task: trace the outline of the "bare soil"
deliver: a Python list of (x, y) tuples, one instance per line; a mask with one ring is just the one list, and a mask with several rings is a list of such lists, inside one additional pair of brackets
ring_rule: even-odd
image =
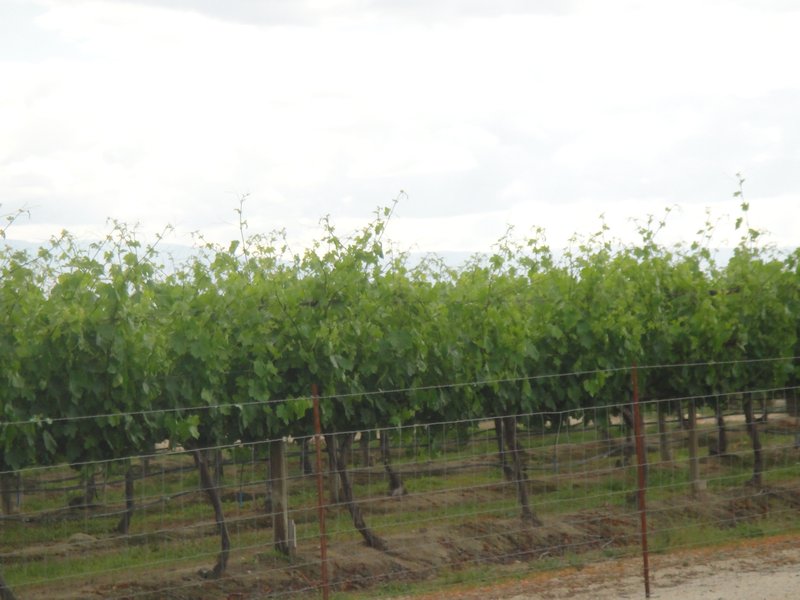
[[(650, 562), (650, 598), (657, 600), (784, 600), (797, 597), (800, 586), (800, 536), (775, 536), (758, 540), (710, 548), (698, 549), (653, 556)], [(427, 595), (399, 596), (392, 600), (443, 600), (459, 599), (470, 600), (606, 600), (646, 598), (642, 562), (639, 557), (595, 563), (585, 567), (556, 570), (517, 580), (480, 587), (457, 587)]]
[[(389, 542), (389, 552), (373, 550), (354, 538), (333, 542), (328, 555), (332, 589), (367, 598), (378, 584), (418, 582), (435, 578), (439, 573), (481, 567), (493, 583), (490, 587), (449, 590), (422, 598), (553, 598), (588, 599), (644, 597), (640, 559), (602, 560), (603, 555), (636, 556), (639, 530), (636, 508), (609, 505), (572, 513), (546, 516), (544, 527), (524, 526), (520, 520), (481, 514), (458, 525), (404, 525), (401, 530), (379, 531)], [(71, 600), (90, 598), (119, 598), (193, 600), (220, 599), (245, 600), (275, 596), (317, 597), (320, 583), (319, 545), (309, 542), (301, 545), (291, 562), (264, 551), (264, 544), (253, 550), (236, 549), (225, 576), (218, 580), (204, 580), (198, 573), (209, 564), (154, 565), (147, 571), (102, 573), (69, 589), (62, 584), (27, 588), (20, 597)], [(800, 562), (799, 537), (759, 539), (743, 546), (652, 555), (653, 598), (712, 598), (693, 594), (732, 582), (731, 572), (741, 579), (744, 572), (779, 573), (787, 565), (786, 575), (796, 585)], [(698, 502), (678, 502), (653, 507), (663, 526), (671, 521), (684, 524), (688, 505), (695, 516), (732, 526), (744, 522), (754, 522), (773, 511), (797, 515), (800, 495), (796, 489), (775, 487), (754, 496), (753, 491), (744, 489), (717, 496), (707, 495)], [(490, 501), (503, 491), (491, 487), (435, 494), (422, 494), (382, 500), (370, 506), (367, 518), (394, 512), (413, 514), (465, 502)], [(103, 540), (99, 547), (90, 536), (77, 535), (67, 543), (27, 548), (27, 560), (59, 553), (77, 553), (90, 546), (93, 552), (118, 552), (125, 538)], [(744, 594), (714, 595), (714, 600), (721, 598), (789, 598), (794, 594), (773, 596)], [(557, 570), (520, 580), (534, 571), (541, 571), (543, 563)], [(697, 588), (690, 593), (682, 588), (688, 582)], [(777, 589), (786, 591), (782, 578)], [(496, 583), (512, 577), (514, 583)], [(673, 588), (679, 595), (665, 595)], [(560, 568), (573, 563), (576, 568)]]

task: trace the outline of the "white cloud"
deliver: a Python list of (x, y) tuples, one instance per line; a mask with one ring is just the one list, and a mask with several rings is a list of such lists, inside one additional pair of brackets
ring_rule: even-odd
[(45, 0), (28, 27), (72, 51), (46, 56), (22, 47), (0, 61), (0, 200), (5, 208), (28, 204), (34, 209), (29, 231), (101, 229), (106, 215), (140, 223), (153, 232), (169, 222), (225, 239), (235, 234), (233, 211), (241, 194), (249, 192), (250, 228), (284, 226), (304, 233), (323, 214), (358, 220), (405, 188), (409, 193), (396, 229), (409, 244), (439, 249), (477, 250), (504, 232), (506, 222), (549, 224), (556, 239), (592, 226), (598, 213), (640, 216), (672, 203), (702, 206), (730, 198), (732, 173), (744, 170), (755, 197), (779, 199), (764, 202), (765, 227), (780, 233), (796, 186), (800, 157), (799, 72), (793, 63), (800, 52), (800, 12), (775, 1), (768, 9), (750, 1), (529, 3), (373, 2), (132, 2)]

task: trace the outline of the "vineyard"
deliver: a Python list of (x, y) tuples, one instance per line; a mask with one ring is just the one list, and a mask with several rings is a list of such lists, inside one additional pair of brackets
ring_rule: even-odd
[(326, 218), (322, 238), (302, 254), (293, 252), (282, 234), (250, 235), (241, 220), (242, 238), (224, 247), (202, 243), (190, 259), (166, 265), (157, 244), (139, 242), (135, 229), (115, 223), (104, 241), (83, 245), (65, 233), (34, 254), (5, 247), (0, 258), (0, 489), (2, 493), (0, 598), (246, 598), (343, 593), (482, 568), (495, 570), (519, 562), (538, 568), (637, 552), (639, 507), (634, 431), (642, 426), (654, 553), (698, 543), (688, 532), (701, 531), (708, 541), (796, 531), (800, 492), (797, 386), (800, 300), (800, 251), (780, 254), (760, 244), (762, 234), (748, 225), (746, 202), (734, 231), (741, 236), (729, 260), (719, 265), (712, 250), (714, 227), (706, 223), (691, 244), (666, 248), (656, 241), (665, 223), (651, 218), (637, 225), (639, 244), (619, 245), (604, 228), (555, 256), (540, 231), (528, 239), (502, 238), (491, 253), (454, 268), (434, 255), (415, 261), (383, 239), (393, 207), (378, 210), (373, 221), (353, 235), (340, 236)]

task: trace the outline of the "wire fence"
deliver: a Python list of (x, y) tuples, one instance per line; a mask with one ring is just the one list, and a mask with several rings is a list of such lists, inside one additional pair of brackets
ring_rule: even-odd
[[(154, 445), (152, 453), (74, 466), (41, 466), (3, 474), (0, 558), (8, 598), (208, 598), (321, 597), (367, 589), (401, 590), (407, 584), (450, 572), (488, 580), (501, 577), (505, 565), (521, 565), (531, 570), (641, 555), (641, 514), (646, 514), (649, 553), (670, 552), (707, 544), (800, 531), (800, 428), (797, 387), (739, 390), (721, 395), (643, 399), (635, 412), (632, 401), (572, 411), (489, 415), (484, 418), (418, 423), (376, 430), (316, 434), (311, 426), (307, 436), (194, 448), (171, 447), (168, 441)], [(636, 458), (636, 412), (642, 429), (642, 454)]]

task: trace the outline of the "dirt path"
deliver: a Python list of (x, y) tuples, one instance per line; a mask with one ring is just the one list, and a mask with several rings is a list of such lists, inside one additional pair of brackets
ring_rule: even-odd
[[(798, 597), (800, 586), (800, 536), (779, 536), (731, 546), (686, 551), (651, 557), (651, 598), (655, 600), (782, 600)], [(530, 578), (479, 588), (459, 588), (423, 596), (403, 597), (415, 600), (451, 600), (455, 598), (473, 600), (530, 600), (537, 599), (560, 600), (605, 600), (645, 598), (641, 559), (624, 559), (593, 564), (580, 569), (572, 568), (537, 575)]]

